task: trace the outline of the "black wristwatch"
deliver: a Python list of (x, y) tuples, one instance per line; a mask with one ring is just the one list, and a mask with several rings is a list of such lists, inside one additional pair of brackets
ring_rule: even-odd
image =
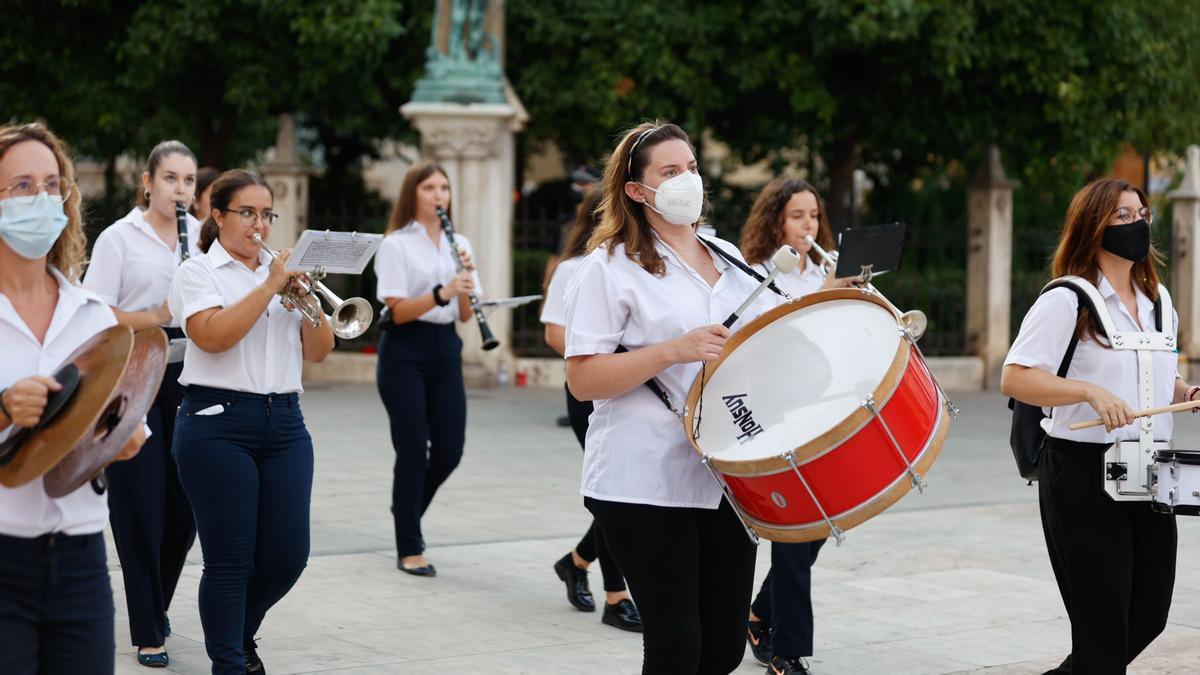
[(439, 283), (440, 284), (435, 285), (432, 292), (433, 293), (433, 297), (437, 306), (445, 306), (449, 304), (450, 300), (443, 301), (438, 292), (443, 288), (443, 285)]

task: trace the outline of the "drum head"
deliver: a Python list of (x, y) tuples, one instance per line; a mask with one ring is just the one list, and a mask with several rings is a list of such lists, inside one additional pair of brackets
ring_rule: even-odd
[(859, 411), (868, 394), (879, 398), (878, 390), (892, 372), (904, 367), (897, 316), (880, 302), (857, 291), (834, 291), (810, 295), (801, 301), (778, 307), (757, 318), (731, 339), (721, 360), (706, 368), (707, 381), (698, 379), (689, 397), (687, 425), (698, 451), (720, 462), (750, 462), (779, 455), (814, 441)]

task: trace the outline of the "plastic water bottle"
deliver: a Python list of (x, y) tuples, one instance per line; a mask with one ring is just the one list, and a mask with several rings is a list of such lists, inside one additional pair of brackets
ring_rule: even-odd
[(498, 385), (501, 387), (507, 387), (510, 383), (510, 374), (506, 363), (501, 363), (498, 370), (497, 377)]

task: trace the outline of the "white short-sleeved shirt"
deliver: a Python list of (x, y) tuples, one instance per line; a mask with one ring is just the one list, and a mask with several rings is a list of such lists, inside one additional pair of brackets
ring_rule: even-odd
[(546, 291), (546, 296), (540, 317), (540, 322), (544, 324), (553, 324), (565, 326), (567, 313), (565, 293), (575, 273), (579, 269), (584, 257), (579, 256), (572, 258), (561, 260), (555, 267)]
[[(583, 258), (566, 291), (566, 357), (612, 353), (621, 344), (631, 351), (675, 339), (696, 328), (721, 323), (749, 296), (758, 283), (718, 255), (709, 253), (722, 276), (713, 287), (660, 240), (657, 248), (664, 258), (666, 274), (656, 278), (626, 256), (624, 246), (617, 245), (611, 257), (604, 246)], [(611, 501), (675, 507), (718, 508), (722, 492), (686, 438), (681, 420), (664, 406), (648, 387), (640, 386), (617, 398), (596, 401), (586, 434), (581, 495)], [(655, 376), (678, 410), (683, 408), (687, 392), (701, 368), (701, 362), (673, 365)], [(765, 292), (742, 315), (733, 330), (780, 302), (777, 294)], [(735, 246), (718, 239), (710, 238), (734, 257), (742, 258)]]
[[(131, 212), (101, 232), (94, 245), (83, 286), (94, 293), (104, 301), (124, 312), (136, 312), (158, 309), (167, 298), (172, 280), (181, 260), (181, 247), (177, 244), (174, 250), (166, 245), (147, 221), (141, 208), (134, 208)], [(200, 255), (197, 245), (201, 223), (189, 214), (187, 218), (189, 254)], [(179, 327), (179, 318), (173, 317), (170, 326)]]
[[(439, 231), (436, 243), (428, 236), (425, 226), (414, 220), (404, 227), (394, 231), (386, 236), (375, 256), (374, 267), (377, 278), (377, 298), (386, 304), (386, 298), (413, 298), (432, 293), (435, 284), (448, 284), (457, 273), (455, 254), (443, 232)], [(452, 302), (445, 306), (436, 306), (417, 318), (421, 321), (442, 324), (452, 324), (459, 320), (460, 314), (458, 303)], [(455, 243), (474, 258), (473, 250), (468, 238), (456, 232)], [(484, 294), (477, 271), (472, 273), (476, 296), (482, 298)]]
[[(55, 268), (49, 268), (59, 285), (58, 300), (44, 342), (40, 343), (17, 313), (7, 297), (0, 293), (0, 389), (6, 388), (18, 381), (36, 375), (51, 376), (79, 346), (101, 331), (116, 324), (116, 319), (108, 304), (94, 294), (67, 280)], [(0, 534), (28, 538), (54, 533), (81, 535), (102, 532), (108, 517), (106, 496), (96, 494), (88, 483), (63, 498), (53, 499), (46, 494), (43, 479), (38, 479), (17, 488), (0, 487)], [(15, 429), (12, 425), (0, 433), (0, 440), (7, 438)]]
[[(204, 352), (189, 339), (179, 382), (184, 385), (197, 385), (260, 394), (301, 392), (302, 348), (301, 324), (303, 320), (299, 311), (287, 311), (278, 294), (246, 335), (230, 349), (219, 353)], [(216, 307), (228, 307), (238, 302), (266, 280), (269, 274), (271, 259), (265, 251), (260, 252), (258, 269), (252, 271), (243, 263), (231, 257), (218, 241), (214, 241), (206, 254), (192, 257), (179, 268), (171, 288), (169, 307), (174, 317), (178, 317), (185, 332), (187, 319), (200, 311)]]
[[(802, 271), (799, 266), (794, 270), (777, 275), (774, 282), (780, 289), (794, 298), (799, 298), (810, 293), (817, 291), (825, 280), (819, 265), (815, 263), (805, 254), (805, 267)], [(767, 274), (773, 269), (772, 263), (768, 260), (754, 266), (762, 273)]]
[[(1070, 288), (1058, 288), (1041, 294), (1024, 318), (1021, 327), (1004, 363), (1037, 368), (1056, 375), (1068, 347), (1078, 317), (1078, 298)], [(1131, 409), (1139, 410), (1137, 357), (1135, 351), (1115, 351), (1087, 338), (1085, 333), (1079, 342), (1066, 375), (1067, 379), (1083, 381), (1101, 386), (1123, 399)], [(1107, 433), (1103, 426), (1071, 431), (1069, 424), (1096, 419), (1097, 413), (1087, 402), (1053, 408), (1053, 416), (1041, 422), (1050, 437), (1083, 442), (1110, 443), (1122, 440), (1137, 440), (1140, 435), (1136, 423)], [(1154, 303), (1138, 288), (1136, 292), (1140, 326), (1129, 313), (1113, 287), (1102, 275), (1097, 289), (1104, 299), (1116, 329), (1123, 331), (1155, 331)], [(1155, 351), (1153, 355), (1154, 407), (1169, 405), (1173, 399), (1179, 354), (1169, 351)], [(1171, 439), (1173, 428), (1172, 414), (1153, 415), (1154, 439), (1164, 441)], [(1177, 316), (1163, 321), (1163, 330), (1174, 335), (1177, 329)]]

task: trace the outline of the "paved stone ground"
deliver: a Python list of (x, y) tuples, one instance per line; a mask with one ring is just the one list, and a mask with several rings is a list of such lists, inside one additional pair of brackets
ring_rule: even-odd
[[(553, 425), (563, 408), (562, 391), (529, 389), (471, 391), (465, 461), (441, 491), (424, 522), (430, 557), (440, 572), (436, 579), (414, 578), (396, 571), (389, 510), (391, 457), (386, 418), (372, 385), (311, 385), (302, 403), (318, 448), (312, 518), (312, 558), (298, 585), (268, 616), (259, 636), (261, 654), (270, 673), (415, 674), (459, 672), (516, 673), (637, 673), (640, 667), (640, 637), (601, 625), (598, 615), (572, 610), (551, 566), (583, 533), (589, 521), (577, 492), (580, 453), (569, 430)], [(888, 512), (849, 533), (846, 545), (825, 547), (814, 570), (816, 674), (1038, 673), (1056, 664), (1069, 648), (1069, 626), (1051, 575), (1039, 525), (1035, 490), (1017, 478), (1007, 446), (1009, 415), (999, 395), (971, 393), (954, 396), (963, 411), (931, 473), (927, 495), (910, 494)], [(1169, 628), (1131, 668), (1132, 673), (1200, 673), (1200, 518), (1180, 518), (1179, 572)], [(196, 606), (201, 565), (197, 543), (170, 613), (175, 634), (168, 640), (173, 673), (209, 673)], [(109, 556), (118, 608), (117, 673), (143, 674), (128, 643), (121, 576), (111, 546)], [(1179, 447), (1200, 448), (1200, 418), (1177, 417)], [(748, 651), (739, 673), (763, 673)], [(770, 562), (766, 543), (759, 550), (759, 579)], [(591, 584), (600, 592), (598, 571)]]

